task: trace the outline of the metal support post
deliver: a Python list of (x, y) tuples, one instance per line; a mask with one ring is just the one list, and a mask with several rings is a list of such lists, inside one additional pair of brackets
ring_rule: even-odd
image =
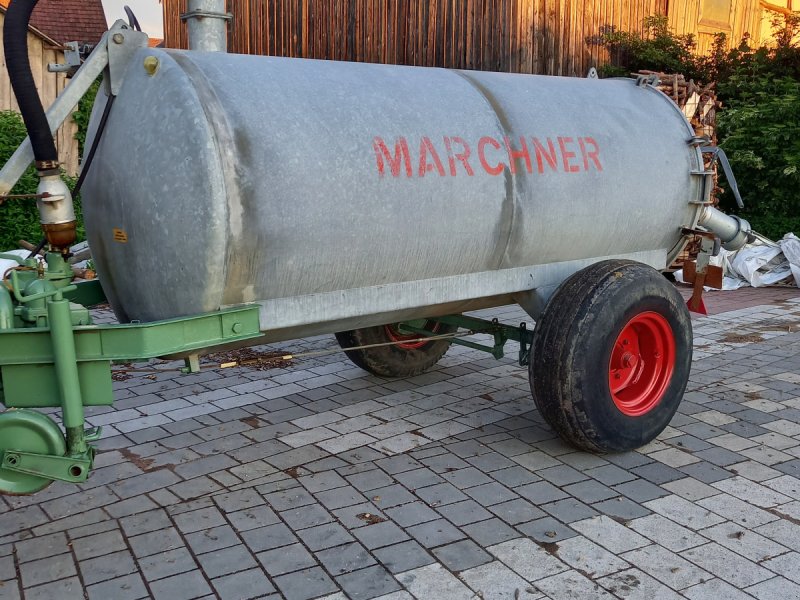
[(84, 454), (89, 450), (84, 433), (84, 407), (81, 392), (69, 302), (59, 293), (48, 301), (48, 317), (53, 350), (53, 359), (61, 400), (63, 424), (66, 432), (67, 452), (70, 456)]
[(227, 23), (232, 17), (226, 10), (226, 0), (188, 0), (187, 6), (189, 11), (181, 16), (181, 20), (186, 21), (188, 30), (188, 45), (190, 50), (216, 52), (227, 52)]

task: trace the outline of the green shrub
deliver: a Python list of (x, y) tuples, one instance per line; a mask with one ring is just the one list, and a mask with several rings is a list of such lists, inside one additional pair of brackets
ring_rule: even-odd
[[(18, 240), (23, 239), (37, 244), (42, 237), (35, 200), (29, 199), (9, 200), (0, 205), (0, 251), (19, 247)], [(14, 111), (0, 111), (0, 165), (4, 165), (27, 135), (21, 116)], [(36, 193), (38, 178), (34, 168), (30, 166), (11, 193), (16, 194)], [(78, 239), (82, 241), (85, 237), (79, 199), (75, 198), (75, 207), (78, 220)], [(66, 178), (71, 189), (75, 182), (74, 178)]]
[(78, 110), (72, 114), (73, 119), (78, 126), (78, 130), (75, 136), (79, 143), (79, 150), (80, 156), (84, 156), (84, 146), (89, 120), (91, 116), (92, 109), (98, 89), (101, 84), (101, 78), (98, 78), (80, 101), (78, 105)]
[(601, 33), (598, 42), (608, 50), (611, 58), (610, 64), (599, 67), (599, 74), (604, 77), (617, 76), (628, 76), (633, 72), (644, 70), (651, 70), (670, 73), (682, 73), (689, 78), (697, 78), (697, 59), (693, 53), (696, 45), (693, 35), (677, 35), (669, 30), (666, 16), (657, 15), (645, 18), (643, 22), (644, 35), (623, 31), (617, 31), (610, 28)]
[[(728, 156), (740, 186), (745, 205), (742, 215), (750, 220), (755, 229), (769, 237), (778, 238), (789, 231), (800, 232), (800, 81), (789, 77), (774, 79), (763, 76), (752, 78), (734, 74), (726, 83), (732, 92), (728, 107), (718, 115), (719, 139)], [(730, 204), (730, 194), (725, 194), (723, 208), (735, 210)]]

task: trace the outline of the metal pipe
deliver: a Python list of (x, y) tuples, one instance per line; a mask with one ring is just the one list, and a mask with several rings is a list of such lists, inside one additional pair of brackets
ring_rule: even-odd
[(76, 358), (76, 351), (69, 302), (61, 297), (60, 292), (55, 299), (48, 301), (47, 305), (50, 334), (52, 342), (53, 358), (61, 400), (63, 423), (66, 433), (68, 454), (80, 454), (88, 451), (84, 435), (84, 410)]
[(190, 50), (214, 52), (227, 52), (227, 22), (233, 17), (226, 10), (226, 0), (187, 0), (187, 13), (181, 15), (181, 19), (187, 22), (188, 36), (188, 46)]
[(730, 251), (734, 251), (739, 249), (749, 242), (753, 241), (752, 229), (748, 221), (736, 216), (731, 215), (727, 215), (715, 208), (710, 206), (705, 206), (698, 222), (700, 225), (716, 234), (720, 238), (723, 248)]

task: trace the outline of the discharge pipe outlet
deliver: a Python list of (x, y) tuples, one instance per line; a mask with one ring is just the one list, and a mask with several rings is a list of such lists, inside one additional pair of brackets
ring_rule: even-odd
[(729, 251), (734, 251), (739, 249), (748, 243), (754, 241), (755, 237), (753, 234), (751, 226), (748, 221), (736, 216), (726, 214), (711, 206), (705, 206), (699, 219), (698, 224), (712, 232), (720, 238), (723, 248)]
[(71, 194), (61, 178), (57, 151), (46, 115), (33, 78), (28, 52), (27, 38), (30, 17), (39, 0), (13, 0), (7, 10), (3, 34), (4, 49), (10, 82), (19, 105), (34, 154), (35, 163), (40, 179), (38, 190), (40, 197), (38, 203), (41, 225), (49, 244), (56, 249), (67, 249), (76, 239), (76, 222)]
[(227, 23), (233, 16), (226, 12), (226, 0), (188, 0), (186, 13), (181, 15), (181, 19), (187, 23), (188, 35), (188, 50), (216, 52), (227, 52)]

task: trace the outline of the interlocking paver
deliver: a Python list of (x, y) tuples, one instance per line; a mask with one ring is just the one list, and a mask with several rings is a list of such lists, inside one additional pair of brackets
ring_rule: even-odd
[(528, 539), (521, 538), (488, 547), (488, 551), (513, 570), (528, 581), (535, 581), (559, 573), (568, 569), (566, 565), (540, 546)]
[(267, 577), (263, 573), (260, 569), (254, 569), (222, 577), (212, 580), (212, 584), (220, 600), (243, 600), (253, 598), (264, 598), (266, 593), (267, 594), (276, 590)]
[(263, 566), (267, 573), (273, 577), (306, 568), (316, 566), (317, 562), (311, 554), (303, 548), (302, 544), (294, 544), (282, 547), (264, 552), (257, 555), (258, 560)]
[(198, 556), (198, 560), (204, 573), (210, 578), (215, 578), (250, 569), (257, 566), (257, 564), (250, 551), (243, 545), (231, 547), (215, 552), (205, 554)]
[(715, 543), (711, 543), (681, 552), (680, 555), (720, 578), (740, 588), (755, 584), (770, 578), (773, 574), (767, 570), (723, 547)]
[(352, 541), (353, 537), (347, 530), (337, 523), (330, 523), (307, 529), (298, 532), (299, 536), (310, 550), (317, 551), (336, 546)]
[(593, 518), (572, 523), (571, 527), (593, 541), (614, 553), (619, 554), (631, 550), (649, 545), (650, 541), (629, 528), (606, 516), (599, 516)]
[[(385, 597), (392, 592), (400, 589), (400, 584), (382, 566), (373, 566), (364, 569), (342, 575), (336, 578), (337, 583), (344, 589), (351, 600), (369, 600), (379, 597)], [(404, 597), (397, 594), (396, 599), (400, 600)]]
[(143, 598), (147, 598), (149, 594), (140, 575), (135, 573), (127, 575), (101, 583), (87, 586), (87, 593), (90, 600), (105, 600), (112, 597), (116, 600), (138, 600)]
[[(728, 345), (722, 339), (767, 320), (796, 320), (800, 297), (783, 290), (749, 290), (745, 294), (783, 295), (787, 302), (765, 306), (751, 301), (744, 309), (694, 320), (697, 349), (686, 399), (661, 438), (637, 452), (599, 456), (576, 451), (555, 436), (531, 403), (525, 372), (510, 357), (498, 363), (470, 349), (453, 347), (433, 371), (407, 380), (385, 380), (364, 373), (339, 356), (327, 356), (264, 372), (243, 368), (149, 381), (138, 375), (116, 384), (117, 407), (90, 410), (91, 419), (110, 423), (113, 436), (102, 441), (94, 475), (80, 490), (60, 483), (33, 498), (0, 499), (0, 599), (26, 598), (101, 597), (300, 598), (405, 600), (479, 594), (484, 598), (543, 598), (584, 598), (616, 596), (629, 599), (792, 598), (800, 581), (800, 427), (800, 333), (766, 330), (757, 342)], [(334, 343), (328, 335), (271, 346), (289, 351), (326, 349)], [(513, 306), (491, 313), (511, 322), (525, 319)], [(728, 293), (707, 298), (731, 306)]]
[(473, 592), (453, 575), (444, 569), (438, 563), (399, 574), (398, 579), (416, 598), (447, 598), (453, 600), (471, 600), (474, 596)]
[(33, 587), (45, 583), (51, 582), (77, 574), (74, 558), (71, 554), (61, 554), (59, 555), (36, 560), (20, 565), (20, 572), (23, 586), (28, 587)]
[(287, 575), (276, 577), (274, 581), (286, 599), (287, 600), (305, 600), (333, 592), (337, 590), (337, 586), (325, 573), (320, 567), (312, 567)]
[(433, 553), (442, 564), (453, 572), (459, 572), (492, 561), (492, 557), (471, 540), (463, 540), (461, 541), (434, 549)]
[(512, 598), (516, 598), (520, 600), (538, 600), (544, 596), (534, 587), (498, 560), (461, 572), (458, 576), (471, 588), (475, 591), (476, 595), (484, 600), (506, 600)]
[(682, 596), (638, 569), (630, 569), (609, 575), (597, 581), (609, 592), (627, 600), (679, 600)]
[(84, 560), (79, 563), (81, 575), (85, 584), (89, 585), (133, 573), (137, 571), (138, 567), (129, 551), (125, 551), (117, 552), (91, 559)]
[(189, 600), (203, 596), (212, 592), (211, 589), (200, 571), (193, 571), (185, 573), (156, 581), (150, 584), (151, 589), (154, 600)]
[(712, 575), (678, 555), (662, 547), (656, 545), (652, 545), (623, 554), (621, 558), (632, 564), (656, 579), (674, 589), (679, 590), (711, 579)]
[(187, 548), (182, 547), (137, 560), (141, 571), (147, 581), (152, 581), (195, 570), (197, 565), (193, 557)]
[(424, 546), (430, 548), (443, 545), (464, 538), (464, 534), (457, 528), (444, 519), (438, 519), (413, 526), (407, 528), (407, 532)]

